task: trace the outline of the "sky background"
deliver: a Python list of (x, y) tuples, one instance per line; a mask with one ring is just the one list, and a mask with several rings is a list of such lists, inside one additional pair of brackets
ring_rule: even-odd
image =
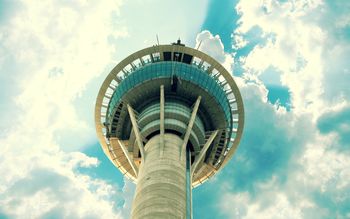
[(187, 46), (195, 47), (202, 41), (200, 49), (214, 57), (232, 73), (242, 93), (245, 109), (245, 127), (243, 137), (234, 157), (222, 171), (193, 192), (194, 217), (203, 219), (224, 218), (252, 219), (257, 218), (306, 219), (350, 218), (350, 0), (275, 0), (256, 1), (220, 0), (166, 1), (162, 0), (66, 1), (20, 1), (0, 0), (0, 218), (128, 218), (135, 185), (123, 177), (102, 152), (95, 133), (94, 119), (94, 104), (100, 86), (111, 69), (120, 61), (131, 53), (155, 44), (157, 33), (161, 44), (167, 44), (175, 41), (180, 37)]

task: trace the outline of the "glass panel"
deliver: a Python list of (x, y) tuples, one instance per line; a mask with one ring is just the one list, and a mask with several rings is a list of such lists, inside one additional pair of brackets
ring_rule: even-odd
[(133, 61), (134, 66), (137, 68), (143, 67), (142, 66), (140, 59), (137, 59)]
[(150, 55), (146, 55), (142, 57), (143, 62), (146, 64), (151, 63), (151, 59)]
[[(176, 75), (183, 80), (187, 80), (207, 90), (214, 96), (217, 101), (222, 107), (227, 121), (231, 121), (231, 112), (229, 103), (225, 93), (221, 87), (217, 83), (213, 78), (206, 73), (196, 68), (196, 67), (181, 63), (165, 62), (152, 63), (154, 64), (144, 66), (126, 77), (119, 85), (116, 89), (112, 97), (108, 110), (109, 114), (111, 114), (113, 110), (119, 103), (123, 95), (129, 90), (146, 80), (149, 80), (153, 78), (166, 77), (171, 77), (173, 70)], [(196, 61), (201, 61), (196, 57), (193, 59)], [(132, 67), (128, 64), (127, 68), (128, 70)], [(218, 71), (215, 68), (214, 72)]]
[(193, 65), (198, 66), (200, 64), (201, 60), (200, 58), (196, 57), (194, 57), (192, 63)]
[(211, 65), (209, 63), (205, 62), (203, 64), (203, 70), (205, 71), (209, 69)]
[(158, 52), (154, 53), (152, 55), (155, 62), (160, 61), (160, 53)]

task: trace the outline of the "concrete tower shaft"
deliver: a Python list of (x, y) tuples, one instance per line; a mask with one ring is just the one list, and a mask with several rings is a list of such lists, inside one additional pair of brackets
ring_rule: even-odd
[(175, 134), (165, 134), (162, 138), (161, 135), (157, 135), (150, 139), (145, 146), (145, 158), (144, 162), (140, 167), (138, 174), (137, 185), (131, 213), (133, 218), (146, 218), (153, 219), (157, 218), (161, 219), (168, 218), (185, 218), (186, 212), (186, 159), (180, 159), (180, 150), (183, 140)]
[(141, 50), (131, 55), (118, 64), (106, 78), (98, 94), (95, 111), (96, 129), (100, 142), (105, 153), (119, 170), (128, 177), (136, 182), (137, 186), (132, 211), (132, 218), (191, 218), (191, 194), (192, 188), (201, 184), (223, 167), (232, 156), (241, 138), (244, 120), (244, 115), (242, 99), (237, 86), (232, 76), (217, 61), (200, 51), (187, 47), (180, 43), (169, 45), (158, 45)]

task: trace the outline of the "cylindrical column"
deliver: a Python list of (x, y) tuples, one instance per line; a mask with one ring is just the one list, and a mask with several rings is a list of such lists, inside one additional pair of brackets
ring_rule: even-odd
[[(164, 147), (160, 147), (161, 142), (161, 136), (157, 135), (150, 139), (145, 146), (145, 158), (139, 169), (136, 190), (132, 208), (132, 219), (153, 219), (157, 218), (161, 219), (170, 218), (185, 218), (186, 212), (186, 159), (180, 159), (180, 148), (183, 142), (181, 138), (173, 134), (164, 134)], [(164, 150), (163, 156), (160, 156), (160, 148)]]

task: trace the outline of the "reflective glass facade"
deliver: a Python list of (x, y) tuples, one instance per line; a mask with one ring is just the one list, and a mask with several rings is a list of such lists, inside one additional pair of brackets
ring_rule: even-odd
[[(227, 121), (232, 121), (231, 113), (231, 109), (226, 95), (222, 88), (215, 79), (210, 76), (205, 72), (199, 69), (195, 66), (182, 63), (176, 63), (169, 61), (164, 61), (147, 65), (133, 72), (124, 79), (119, 85), (113, 95), (109, 104), (107, 114), (107, 118), (112, 118), (113, 109), (117, 106), (125, 93), (126, 93), (134, 87), (149, 80), (161, 78), (169, 78), (175, 75), (182, 80), (188, 81), (199, 86), (210, 93), (215, 99), (219, 104), (223, 110)], [(230, 125), (230, 122), (227, 124)]]

